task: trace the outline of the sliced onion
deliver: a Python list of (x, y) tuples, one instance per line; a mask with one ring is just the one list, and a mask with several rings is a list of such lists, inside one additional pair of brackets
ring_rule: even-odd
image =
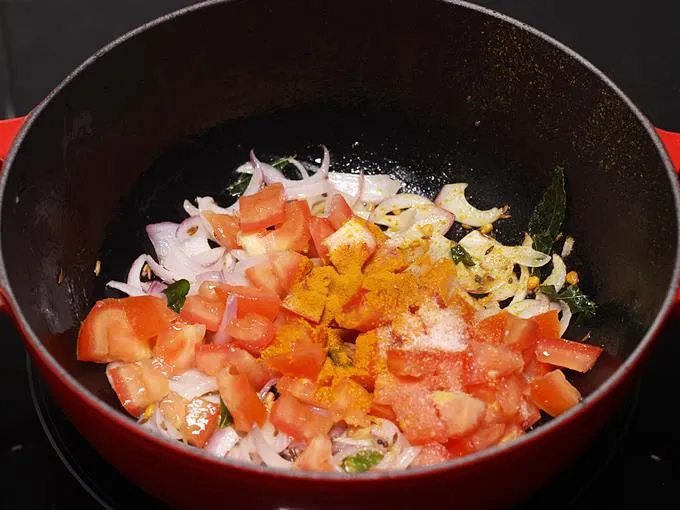
[(236, 446), (240, 439), (239, 434), (231, 427), (226, 427), (224, 428), (218, 428), (209, 439), (204, 448), (208, 452), (220, 458), (224, 457)]
[(258, 393), (258, 396), (261, 401), (274, 385), (278, 382), (279, 378), (278, 377), (274, 377), (274, 378), (269, 379), (263, 386)]
[(134, 286), (121, 282), (112, 280), (112, 281), (107, 282), (106, 286), (120, 291), (130, 296), (141, 296), (146, 294), (144, 291)]
[(563, 336), (569, 326), (570, 321), (572, 317), (572, 312), (569, 306), (565, 302), (561, 301), (559, 303), (561, 308), (561, 312), (562, 312), (560, 320), (560, 336)]
[[(394, 195), (400, 190), (404, 183), (385, 174), (378, 174), (374, 175), (365, 175), (363, 179), (363, 188), (361, 192), (360, 201), (370, 203), (378, 203)], [(361, 179), (360, 174), (353, 174), (337, 172), (329, 172), (328, 178), (333, 188), (340, 192), (344, 195), (356, 197), (358, 193)]]
[(399, 437), (400, 432), (397, 426), (392, 422), (386, 419), (380, 418), (374, 418), (374, 423), (371, 428), (372, 435), (378, 439), (381, 439), (387, 443), (388, 447), (393, 445)]
[(183, 437), (176, 428), (165, 419), (158, 405), (156, 405), (154, 412), (151, 418), (142, 424), (141, 427), (160, 437), (165, 437), (174, 440), (182, 440)]
[(416, 447), (410, 446), (403, 449), (400, 455), (396, 461), (393, 466), (394, 469), (405, 469), (409, 467), (422, 450), (422, 447)]
[(208, 281), (222, 281), (223, 273), (220, 271), (208, 271), (197, 275), (196, 280), (197, 282)]
[(493, 301), (488, 303), (482, 308), (476, 312), (475, 316), (477, 321), (481, 321), (496, 314), (500, 313), (501, 309), (497, 301)]
[(494, 239), (483, 235), (477, 230), (473, 230), (462, 238), (459, 242), (473, 258), (481, 260), (487, 259), (492, 252), (499, 252), (506, 258), (515, 263), (529, 267), (540, 267), (548, 263), (551, 259), (549, 256), (524, 245), (518, 246), (505, 246)]
[(566, 278), (566, 266), (562, 258), (558, 254), (553, 254), (552, 259), (553, 267), (552, 271), (548, 277), (544, 280), (543, 285), (549, 286), (553, 285), (558, 293), (564, 285)]
[(227, 272), (228, 273), (223, 273), (222, 281), (227, 284), (237, 286), (249, 286), (251, 285), (249, 281), (244, 274), (231, 273)]
[(563, 247), (561, 253), (561, 257), (564, 258), (568, 257), (571, 253), (572, 253), (575, 241), (573, 237), (571, 236), (567, 236), (564, 242)]
[(170, 379), (170, 389), (184, 398), (190, 401), (207, 393), (218, 391), (217, 381), (215, 377), (209, 376), (198, 370), (194, 369), (190, 369), (179, 375), (175, 376)]
[(350, 446), (348, 447), (344, 447), (339, 450), (336, 454), (332, 456), (332, 461), (335, 465), (339, 466), (345, 458), (349, 457), (367, 449), (364, 447), (360, 447)]
[(351, 203), (351, 207), (354, 209), (360, 204), (365, 184), (365, 177), (363, 169), (361, 169), (359, 175), (358, 190)]
[(487, 210), (480, 210), (472, 206), (467, 200), (465, 196), (465, 190), (469, 184), (466, 183), (446, 184), (441, 190), (435, 200), (435, 204), (444, 209), (449, 211), (454, 214), (458, 222), (475, 227), (493, 223), (506, 213), (507, 208), (494, 208)]
[(149, 284), (147, 292), (150, 295), (154, 295), (161, 296), (163, 295), (163, 291), (167, 288), (167, 285), (161, 282), (157, 281), (154, 281)]
[(530, 273), (529, 269), (525, 266), (520, 266), (520, 276), (517, 287), (517, 290), (510, 304), (518, 302), (526, 298), (528, 290), (528, 281), (530, 277)]
[(265, 440), (258, 426), (255, 423), (249, 435), (252, 439), (255, 445), (256, 452), (265, 464), (270, 467), (286, 469), (292, 469), (293, 463), (281, 457)]
[(358, 439), (344, 436), (334, 439), (335, 443), (344, 447), (353, 447), (363, 449), (375, 449), (376, 446), (373, 440), (369, 439)]
[(412, 208), (418, 205), (428, 205), (433, 203), (426, 198), (413, 193), (402, 193), (389, 198), (381, 202), (374, 210), (369, 217), (369, 220), (375, 223), (390, 226), (389, 223), (383, 223), (388, 215), (392, 215), (396, 212), (406, 209)]
[(330, 183), (326, 180), (322, 180), (311, 182), (313, 178), (310, 178), (303, 181), (291, 181), (297, 183), (294, 185), (289, 185), (285, 187), (286, 198), (289, 200), (313, 198), (331, 192)]
[(127, 284), (138, 289), (142, 290), (141, 280), (140, 278), (141, 272), (146, 262), (146, 257), (143, 253), (142, 255), (138, 256), (132, 264), (128, 273), (127, 280)]
[(237, 300), (235, 294), (229, 294), (226, 304), (225, 309), (216, 333), (213, 338), (213, 343), (218, 344), (224, 344), (231, 341), (231, 337), (227, 332), (227, 327), (231, 320), (235, 318), (237, 314)]
[(538, 298), (543, 295), (539, 294), (536, 295), (536, 299), (527, 299), (511, 304), (505, 308), (508, 312), (518, 317), (527, 319), (540, 314), (545, 313), (551, 310), (555, 310), (559, 311), (561, 309), (559, 304)]
[(203, 221), (200, 216), (190, 216), (179, 224), (176, 230), (176, 237), (178, 241), (183, 242), (197, 235), (204, 237), (207, 237), (207, 235)]

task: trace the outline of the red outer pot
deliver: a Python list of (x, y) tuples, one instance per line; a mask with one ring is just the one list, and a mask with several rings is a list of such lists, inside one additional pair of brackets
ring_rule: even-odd
[[(144, 434), (134, 423), (84, 389), (58, 365), (35, 335), (15, 303), (10, 292), (0, 291), (5, 304), (14, 317), (30, 352), (61, 408), (96, 449), (127, 477), (153, 495), (177, 508), (226, 505), (237, 508), (413, 508), (427, 501), (428, 506), (439, 508), (487, 508), (498, 507), (526, 496), (575, 458), (607, 421), (631, 386), (651, 351), (653, 339), (663, 325), (671, 308), (675, 289), (670, 289), (660, 314), (635, 350), (606, 383), (572, 410), (514, 442), (438, 466), (382, 475), (370, 474), (353, 478), (317, 474), (285, 473), (221, 462), (199, 451)], [(4, 159), (12, 139), (25, 119), (0, 122), (0, 159)], [(657, 130), (676, 166), (680, 168), (680, 135)], [(9, 156), (10, 161), (25, 132), (31, 128), (29, 118)], [(655, 135), (650, 125), (640, 116), (651, 137)], [(472, 7), (492, 15), (490, 11)]]

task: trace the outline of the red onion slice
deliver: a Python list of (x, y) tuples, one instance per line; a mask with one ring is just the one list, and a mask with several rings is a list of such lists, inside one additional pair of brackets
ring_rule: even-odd
[(169, 381), (171, 391), (175, 392), (184, 398), (190, 401), (205, 394), (218, 391), (218, 387), (216, 378), (208, 375), (196, 369), (190, 369), (181, 374), (173, 377)]
[(236, 317), (237, 311), (237, 301), (235, 295), (230, 294), (227, 300), (224, 313), (220, 322), (218, 329), (213, 338), (213, 343), (218, 344), (225, 344), (231, 341), (231, 337), (226, 330), (227, 326), (232, 319)]
[(309, 178), (310, 176), (307, 170), (304, 166), (304, 165), (294, 158), (288, 158), (288, 162), (292, 164), (297, 168), (300, 173), (303, 180)]
[(183, 221), (178, 226), (175, 235), (178, 241), (182, 242), (190, 239), (197, 235), (202, 236), (207, 238), (207, 231), (206, 233), (202, 218), (199, 216), (191, 216)]
[(125, 283), (111, 280), (113, 281), (107, 282), (106, 286), (120, 291), (130, 296), (141, 296), (146, 294), (144, 291), (134, 286), (129, 285)]
[(262, 400), (274, 385), (278, 382), (279, 378), (275, 377), (267, 381), (259, 392), (258, 395), (259, 399)]

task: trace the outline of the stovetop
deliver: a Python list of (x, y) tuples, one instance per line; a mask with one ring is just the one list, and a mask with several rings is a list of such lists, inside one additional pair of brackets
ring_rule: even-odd
[[(0, 509), (57, 510), (78, 508), (97, 509), (101, 508), (124, 509), (136, 507), (152, 510), (165, 507), (125, 480), (84, 441), (54, 403), (26, 355), (23, 344), (10, 319), (0, 315)], [(662, 333), (648, 367), (615, 416), (587, 450), (559, 476), (516, 508), (590, 508), (600, 503), (612, 508), (678, 508), (680, 497), (680, 428), (672, 415), (680, 402), (680, 317), (673, 320)], [(661, 128), (680, 130), (680, 32), (676, 28), (680, 7), (677, 0), (655, 0), (642, 5), (634, 0), (547, 2), (543, 0), (477, 0), (481, 4), (507, 12), (543, 30), (582, 53), (616, 81)], [(0, 103), (6, 113), (24, 113), (79, 62), (111, 38), (151, 18), (197, 0), (120, 0), (95, 4), (85, 0), (62, 2), (0, 0), (0, 47), (10, 54), (0, 54)]]

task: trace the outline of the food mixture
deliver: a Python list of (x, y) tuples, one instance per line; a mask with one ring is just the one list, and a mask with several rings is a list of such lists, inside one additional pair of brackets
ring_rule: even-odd
[[(319, 167), (287, 157), (266, 165), (251, 152), (251, 160), (237, 169), (239, 179), (226, 190), (239, 198), (225, 209), (208, 196), (185, 202), (187, 220), (148, 225), (147, 232), (156, 254), (141, 254), (133, 263), (125, 282), (107, 283), (128, 297), (98, 300), (82, 324), (78, 338), (78, 360), (108, 364), (105, 372), (123, 408), (147, 430), (224, 458), (273, 468), (354, 473), (412, 468), (436, 464), (516, 439), (527, 432), (545, 415), (556, 417), (578, 404), (582, 396), (566, 377), (569, 371), (587, 372), (603, 350), (586, 342), (562, 339), (572, 317), (586, 320), (596, 313), (596, 305), (578, 288), (578, 275), (567, 267), (574, 240), (561, 232), (565, 208), (564, 174), (555, 168), (551, 184), (536, 206), (522, 244), (508, 247), (494, 238), (494, 223), (508, 217), (508, 206), (479, 211), (465, 199), (466, 183), (446, 184), (435, 200), (402, 191), (403, 183), (389, 176), (330, 172), (330, 154), (325, 148)], [(455, 221), (463, 225), (466, 234), (456, 242), (446, 237)], [(282, 170), (299, 172), (299, 179), (286, 179)]]

